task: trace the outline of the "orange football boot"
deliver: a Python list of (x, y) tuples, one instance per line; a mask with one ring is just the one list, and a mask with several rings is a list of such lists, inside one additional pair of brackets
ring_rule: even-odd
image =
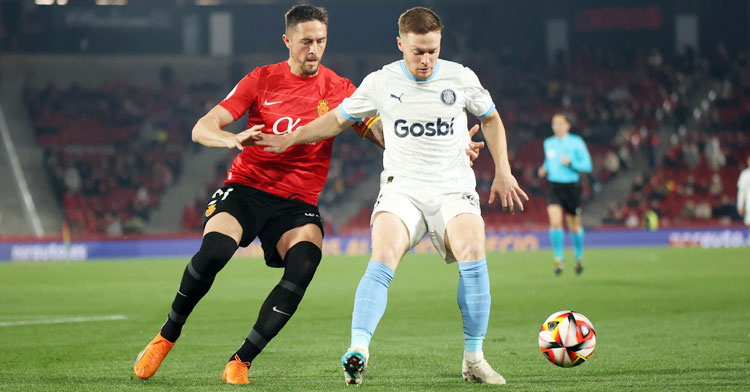
[(228, 384), (249, 384), (248, 375), (248, 371), (250, 366), (250, 362), (242, 362), (238, 355), (235, 354), (235, 358), (228, 362), (222, 375), (222, 379)]
[(134, 364), (134, 372), (137, 377), (141, 379), (147, 379), (154, 375), (164, 359), (174, 345), (174, 343), (167, 340), (160, 333), (140, 352)]

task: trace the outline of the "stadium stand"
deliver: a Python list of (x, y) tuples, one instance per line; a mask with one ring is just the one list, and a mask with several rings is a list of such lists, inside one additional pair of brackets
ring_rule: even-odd
[(63, 207), (66, 219), (73, 233), (117, 235), (142, 232), (149, 218), (150, 211), (158, 205), (160, 195), (182, 174), (182, 154), (189, 145), (189, 129), (193, 126), (189, 122), (203, 111), (204, 99), (215, 96), (218, 86), (210, 84), (198, 84), (185, 87), (167, 77), (158, 89), (131, 86), (123, 82), (112, 83), (90, 88), (74, 84), (62, 89), (50, 84), (41, 89), (26, 88), (25, 99), (31, 112), (38, 141), (45, 149), (45, 165), (56, 197)]

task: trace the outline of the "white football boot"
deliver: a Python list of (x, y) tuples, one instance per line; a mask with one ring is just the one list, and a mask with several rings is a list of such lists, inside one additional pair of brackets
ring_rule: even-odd
[(346, 385), (355, 385), (359, 386), (362, 382), (364, 373), (366, 369), (369, 356), (369, 352), (368, 348), (360, 346), (349, 348), (342, 358), (342, 367), (344, 371)]
[(464, 380), (473, 383), (480, 383), (495, 384), (499, 385), (506, 384), (506, 380), (490, 366), (488, 362), (483, 358), (472, 360), (468, 360), (464, 357), (462, 364), (462, 373)]

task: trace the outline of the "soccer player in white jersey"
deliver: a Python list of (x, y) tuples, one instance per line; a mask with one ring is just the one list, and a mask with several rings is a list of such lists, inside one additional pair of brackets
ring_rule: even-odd
[(353, 95), (342, 102), (338, 108), (292, 132), (280, 136), (266, 135), (257, 144), (266, 145), (266, 151), (281, 152), (293, 144), (307, 143), (332, 137), (360, 118), (379, 114), (384, 127), (385, 149), (381, 187), (371, 219), (372, 257), (356, 291), (353, 311), (351, 345), (342, 359), (347, 384), (360, 384), (368, 361), (370, 340), (385, 310), (389, 285), (404, 254), (428, 233), (441, 256), (447, 263), (458, 262), (459, 277), (458, 302), (462, 314), (465, 344), (462, 372), (466, 381), (505, 384), (505, 379), (484, 360), (482, 345), (488, 324), (491, 299), (485, 251), (485, 233), (475, 186), (475, 177), (463, 148), (469, 141), (466, 110), (480, 118), (485, 139), (495, 162), (495, 175), (490, 194), (490, 204), (498, 197), (503, 207), (512, 211), (517, 207), (523, 209), (522, 198), (528, 199), (511, 172), (507, 151), (505, 129), (488, 91), (482, 87), (474, 72), (460, 64), (439, 59), (442, 26), (439, 17), (427, 8), (415, 7), (400, 15), (398, 45), (405, 59), (387, 65), (366, 77)]
[(738, 181), (737, 208), (739, 215), (744, 217), (744, 223), (750, 228), (750, 156), (747, 157), (747, 166), (740, 174)]

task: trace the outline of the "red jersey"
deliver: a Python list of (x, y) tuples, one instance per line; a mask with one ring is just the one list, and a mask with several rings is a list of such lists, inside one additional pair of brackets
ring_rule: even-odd
[[(248, 127), (264, 123), (263, 132), (281, 134), (294, 131), (298, 128), (323, 115), (340, 104), (343, 99), (351, 95), (357, 88), (347, 79), (339, 76), (329, 69), (321, 65), (316, 76), (305, 78), (292, 74), (288, 62), (283, 62), (256, 68), (239, 82), (220, 105), (229, 111), (236, 120), (248, 111)], [(329, 168), (333, 142), (332, 138), (308, 144), (294, 145), (282, 154), (265, 153), (262, 146), (246, 146), (233, 162), (224, 184), (236, 182), (262, 190), (285, 198), (296, 199), (315, 205), (326, 180)]]

